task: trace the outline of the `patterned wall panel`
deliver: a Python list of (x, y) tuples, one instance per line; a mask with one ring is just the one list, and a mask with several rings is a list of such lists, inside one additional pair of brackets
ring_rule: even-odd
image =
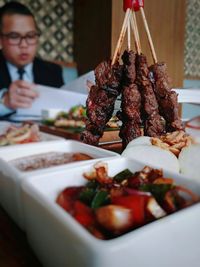
[[(40, 38), (40, 45), (38, 53), (41, 57), (50, 60), (55, 60), (67, 62), (73, 62), (73, 0), (21, 0), (20, 2), (27, 5), (35, 15), (37, 22), (42, 34)], [(0, 5), (4, 5), (3, 4), (10, 1), (0, 0)]]
[(187, 0), (186, 3), (187, 3), (186, 12), (186, 23), (185, 44), (185, 53), (184, 57), (185, 63), (185, 76), (189, 77), (190, 78), (196, 78), (200, 79), (200, 0)]

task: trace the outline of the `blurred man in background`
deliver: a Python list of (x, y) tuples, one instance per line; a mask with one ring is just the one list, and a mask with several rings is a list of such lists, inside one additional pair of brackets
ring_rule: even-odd
[(40, 33), (39, 33), (34, 16), (26, 6), (20, 3), (12, 1), (6, 4), (0, 8), (0, 44), (1, 48), (0, 53), (0, 116), (3, 116), (11, 114), (18, 108), (29, 108), (34, 100), (39, 96), (36, 89), (36, 84), (38, 84), (55, 87), (61, 87), (63, 84), (62, 70), (60, 66), (43, 60), (36, 57)]

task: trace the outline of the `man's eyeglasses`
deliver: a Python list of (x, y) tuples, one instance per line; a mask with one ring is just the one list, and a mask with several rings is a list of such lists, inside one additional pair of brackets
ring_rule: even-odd
[(26, 43), (29, 45), (35, 45), (38, 41), (38, 39), (40, 35), (40, 33), (36, 32), (30, 32), (23, 36), (20, 34), (15, 32), (12, 32), (8, 33), (4, 33), (6, 34), (1, 33), (0, 35), (5, 38), (6, 38), (9, 44), (12, 45), (20, 45), (23, 39), (25, 39)]

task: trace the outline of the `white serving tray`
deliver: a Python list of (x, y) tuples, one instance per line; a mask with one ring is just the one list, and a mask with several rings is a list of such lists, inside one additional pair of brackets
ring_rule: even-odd
[(86, 163), (86, 161), (75, 162), (66, 164), (27, 172), (23, 172), (19, 170), (9, 161), (32, 155), (35, 155), (47, 152), (80, 152), (88, 154), (95, 158), (89, 161), (95, 161), (101, 158), (107, 158), (116, 156), (120, 156), (116, 153), (92, 146), (87, 145), (77, 141), (67, 140), (63, 140), (56, 141), (36, 143), (31, 143), (26, 145), (22, 145), (8, 146), (0, 149), (0, 203), (16, 223), (24, 230), (23, 215), (21, 199), (21, 182), (25, 179), (29, 179), (32, 175), (36, 174), (45, 173), (49, 173), (54, 170), (58, 170), (64, 168), (69, 168), (73, 166), (79, 166)]
[[(142, 267), (146, 266), (151, 267), (186, 267), (190, 266), (195, 267), (199, 267), (200, 257), (200, 248), (199, 244), (200, 236), (199, 226), (200, 214), (200, 205), (199, 203), (161, 219), (139, 228), (118, 238), (106, 241), (96, 239), (55, 202), (57, 195), (67, 186), (80, 185), (84, 184), (85, 180), (82, 176), (83, 172), (90, 171), (94, 163), (88, 163), (77, 168), (61, 170), (32, 177), (25, 180), (22, 185), (22, 193), (25, 216), (25, 223), (27, 235), (30, 244), (44, 267), (80, 267), (84, 266), (91, 267)], [(120, 157), (107, 160), (110, 177), (114, 175), (123, 169), (128, 168), (132, 171), (136, 171), (141, 170), (144, 165), (140, 163)], [(200, 185), (190, 179), (185, 178), (181, 175), (165, 172), (166, 177), (173, 177), (177, 183), (184, 185), (200, 195)]]

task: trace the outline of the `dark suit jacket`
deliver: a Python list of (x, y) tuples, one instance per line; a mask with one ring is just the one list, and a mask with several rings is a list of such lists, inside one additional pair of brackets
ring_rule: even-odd
[[(43, 60), (36, 57), (33, 62), (33, 69), (34, 83), (54, 87), (60, 87), (64, 84), (62, 76), (62, 69), (59, 65), (46, 61)], [(6, 63), (6, 61), (3, 55), (1, 49), (0, 51), (0, 90), (4, 88), (8, 88), (11, 82), (11, 80)]]

